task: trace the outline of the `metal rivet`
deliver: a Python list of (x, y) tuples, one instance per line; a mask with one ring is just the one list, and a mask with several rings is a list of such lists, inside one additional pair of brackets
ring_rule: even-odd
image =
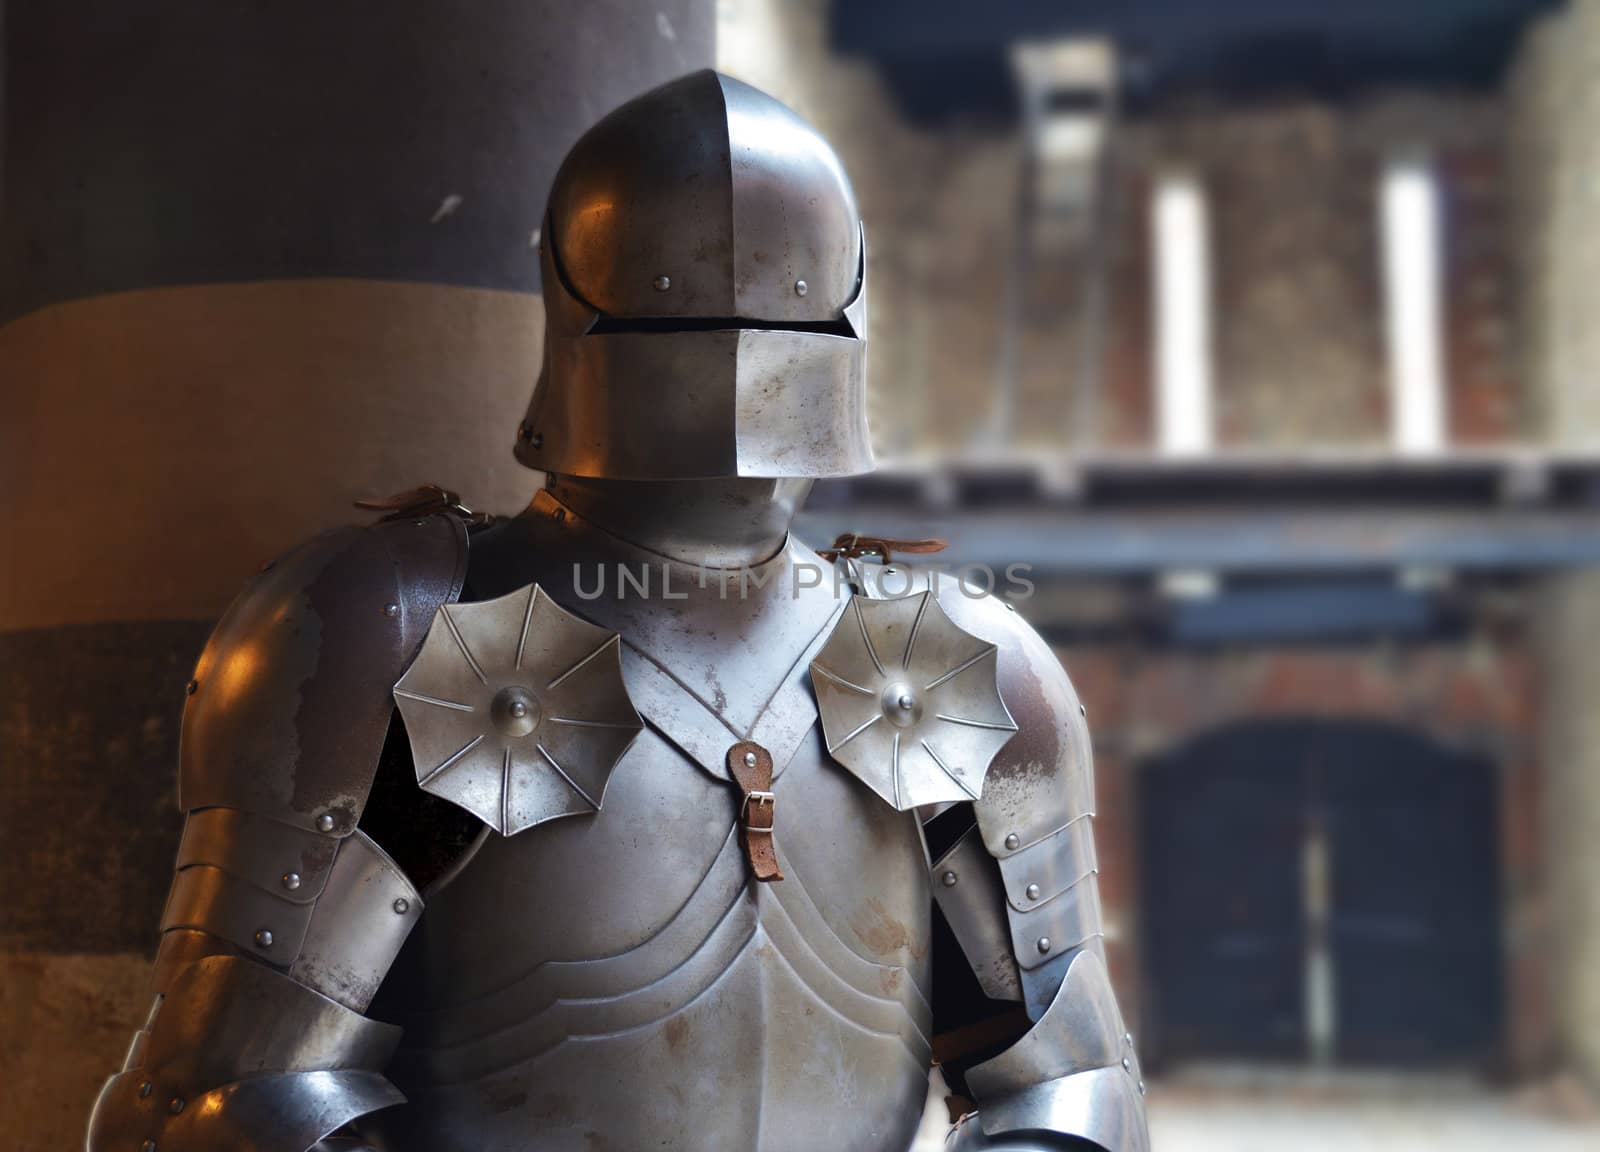
[(383, 614), (387, 617), (393, 618), (398, 615), (399, 607), (397, 603), (386, 603), (383, 608)]
[(952, 871), (947, 871), (943, 873), (942, 882), (946, 887), (952, 887), (956, 885), (958, 881), (958, 876), (956, 872)]
[(281, 883), (284, 889), (294, 891), (300, 888), (302, 881), (300, 874), (296, 872), (291, 871), (285, 873), (281, 878)]
[(903, 694), (899, 696), (897, 703), (900, 709), (906, 711), (911, 711), (914, 707), (914, 700), (910, 694)]
[(654, 278), (653, 285), (656, 291), (663, 292), (668, 291), (671, 287), (671, 278), (665, 275), (661, 275)]
[(885, 574), (896, 574), (896, 570), (893, 566), (889, 566), (884, 569)]
[(527, 706), (525, 702), (521, 700), (514, 700), (508, 707), (508, 711), (510, 715), (516, 718), (522, 718), (526, 716), (527, 712)]
[(534, 433), (531, 438), (530, 442), (532, 447), (536, 449), (542, 448), (543, 440), (542, 433)]
[(747, 751), (744, 755), (743, 759), (744, 763), (747, 767), (755, 767), (758, 762), (758, 758), (755, 752), (751, 751)]
[(1051, 949), (1052, 943), (1049, 937), (1040, 937), (1036, 944), (1037, 950), (1042, 954), (1047, 954)]
[(518, 442), (524, 442), (528, 440), (531, 433), (529, 427), (525, 421), (519, 423), (517, 427), (516, 435)]
[(1126, 1032), (1123, 1038), (1125, 1044), (1130, 1047), (1133, 1047), (1135, 1042), (1133, 1034), (1130, 1032)]
[(1008, 601), (1004, 601), (1005, 606), (1007, 610), (1013, 613), (1017, 612), (1014, 604)]
[(270, 948), (274, 940), (274, 936), (270, 929), (262, 928), (255, 933), (254, 940), (257, 946), (264, 949)]
[(1003, 843), (1007, 849), (1014, 850), (1018, 848), (1020, 844), (1020, 839), (1017, 834), (1013, 833), (1007, 835)]
[(394, 900), (392, 907), (395, 912), (402, 915), (408, 912), (410, 907), (408, 899), (402, 897)]
[(328, 832), (333, 830), (335, 824), (334, 817), (330, 814), (323, 814), (317, 818), (316, 825), (319, 831)]
[(1025, 895), (1028, 900), (1037, 900), (1040, 895), (1040, 888), (1038, 884), (1028, 884), (1025, 890)]
[(138, 1093), (140, 1099), (148, 1098), (152, 1094), (153, 1088), (153, 1083), (147, 1080), (139, 1084)]
[(1087, 712), (1086, 705), (1080, 702), (1080, 715), (1086, 718)]
[(1146, 1083), (1141, 1079), (1138, 1083), (1138, 1090), (1141, 1096), (1146, 1095)]
[(193, 695), (197, 692), (199, 684), (197, 679), (190, 679), (186, 686), (186, 694)]
[(1121, 1062), (1122, 1066), (1125, 1070), (1131, 1070), (1132, 1064), (1131, 1059), (1124, 1057)]
[(800, 279), (795, 282), (794, 289), (797, 295), (803, 297), (808, 293), (808, 286), (805, 280)]
[(181, 1113), (186, 1105), (186, 1101), (181, 1097), (175, 1096), (169, 1101), (169, 1111), (175, 1115)]
[(427, 522), (425, 519), (419, 518), (414, 520), (413, 521), (413, 525), (417, 527), (425, 527)]
[(152, 1139), (146, 1139), (141, 1145), (141, 1152), (156, 1152), (157, 1148), (156, 1142)]

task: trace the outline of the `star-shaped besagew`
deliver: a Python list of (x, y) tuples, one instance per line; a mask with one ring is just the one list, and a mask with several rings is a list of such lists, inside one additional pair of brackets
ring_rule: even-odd
[(978, 799), (992, 759), (1018, 729), (997, 688), (997, 648), (955, 625), (929, 591), (882, 601), (855, 596), (810, 667), (829, 754), (899, 811), (937, 802)]
[(393, 689), (405, 723), (420, 787), (467, 809), (503, 834), (511, 835), (548, 819), (600, 810), (610, 774), (644, 726), (627, 693), (621, 670), (619, 637), (562, 609), (535, 584), (494, 600), (441, 606), (415, 660)]

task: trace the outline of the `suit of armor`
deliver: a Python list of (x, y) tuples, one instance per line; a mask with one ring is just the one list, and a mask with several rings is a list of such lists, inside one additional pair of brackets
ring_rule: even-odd
[(984, 1026), (986, 1050), (947, 1057), (947, 1074), (977, 1105), (950, 1137), (957, 1148), (1145, 1150), (1143, 1083), (1104, 968), (1093, 839), (1090, 747), (1082, 706), (1050, 651), (1007, 605), (889, 556), (846, 547), (824, 559), (788, 535), (811, 478), (871, 468), (864, 410), (865, 243), (848, 182), (828, 145), (785, 107), (740, 83), (706, 71), (648, 93), (604, 119), (576, 145), (557, 177), (541, 236), (547, 330), (544, 367), (515, 449), (549, 484), (518, 517), (485, 522), (442, 493), (397, 501), (377, 524), (327, 533), (263, 568), (219, 623), (191, 681), (181, 743), (180, 802), (188, 814), (153, 980), (156, 1004), (90, 1119), (89, 1152), (370, 1149), (495, 1152), (728, 1149), (904, 1152), (919, 1125), (934, 1048), (934, 968), (953, 937), (972, 1005), (1020, 1004), (1013, 1033)]

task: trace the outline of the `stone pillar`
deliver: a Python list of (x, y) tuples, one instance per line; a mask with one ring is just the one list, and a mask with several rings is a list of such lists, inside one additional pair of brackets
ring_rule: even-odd
[[(1522, 367), (1530, 392), (1530, 428), (1553, 447), (1592, 449), (1600, 446), (1600, 327), (1595, 324), (1596, 275), (1600, 267), (1600, 141), (1592, 128), (1600, 115), (1600, 0), (1576, 0), (1569, 8), (1536, 24), (1522, 46), (1511, 82), (1513, 160)], [(1555, 941), (1550, 994), (1562, 1057), (1595, 1086), (1600, 1088), (1600, 716), (1595, 707), (1596, 684), (1600, 684), (1600, 572), (1585, 572), (1552, 578), (1540, 599), (1539, 630), (1542, 759), (1546, 788), (1544, 816), (1549, 917)]]
[(211, 1), (12, 0), (4, 9), (0, 148), (0, 648), (0, 885), (0, 1114), (6, 1147), (76, 1147), (90, 1102), (144, 1009), (142, 988), (179, 827), (172, 786), (183, 685), (212, 622), (256, 565), (315, 531), (357, 517), (350, 500), (438, 481), (491, 511), (515, 511), (539, 482), (511, 458), (514, 430), (537, 372), (542, 324), (535, 244), (548, 185), (564, 149), (596, 118), (636, 92), (714, 61), (712, 0), (423, 2), (217, 4)]

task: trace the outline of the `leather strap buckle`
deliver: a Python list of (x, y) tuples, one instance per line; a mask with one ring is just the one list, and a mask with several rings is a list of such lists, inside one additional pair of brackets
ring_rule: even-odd
[(770, 818), (765, 827), (751, 823), (751, 808), (752, 804), (758, 808), (775, 806), (775, 795), (772, 791), (754, 790), (745, 794), (742, 808), (743, 828), (748, 832), (771, 835), (772, 831)]
[(772, 789), (773, 761), (769, 751), (753, 741), (741, 741), (728, 750), (727, 761), (730, 773), (739, 786), (742, 794), (739, 810), (740, 836), (752, 874), (758, 882), (781, 881), (783, 877), (776, 856), (773, 835), (777, 797)]

